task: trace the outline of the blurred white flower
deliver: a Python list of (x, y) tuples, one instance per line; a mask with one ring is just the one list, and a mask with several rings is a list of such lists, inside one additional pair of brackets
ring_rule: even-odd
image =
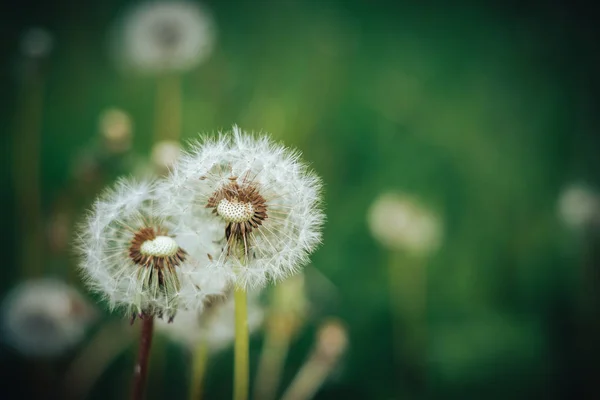
[(32, 58), (41, 58), (47, 56), (52, 50), (54, 40), (51, 34), (44, 29), (35, 27), (25, 31), (21, 38), (20, 47), (21, 53), (26, 56)]
[(600, 196), (588, 186), (576, 183), (565, 188), (560, 194), (558, 202), (558, 213), (563, 222), (570, 228), (577, 230), (583, 229), (588, 226), (600, 223)]
[(140, 4), (132, 10), (123, 20), (118, 33), (115, 37), (115, 47), (116, 55), (125, 68), (129, 68), (151, 72), (185, 71), (198, 65), (210, 55), (214, 44), (215, 37), (214, 20), (205, 8), (196, 3), (185, 1), (166, 1), (151, 1)]
[(86, 329), (93, 320), (96, 313), (83, 297), (74, 289), (58, 280), (48, 279), (41, 279), (26, 282), (18, 286), (9, 293), (3, 304), (3, 331), (6, 341), (23, 354), (31, 356), (55, 356), (67, 350), (78, 343), (83, 339)]
[(99, 129), (106, 147), (110, 151), (116, 153), (124, 152), (131, 147), (133, 132), (133, 126), (131, 118), (127, 112), (116, 108), (109, 108), (101, 113), (99, 120)]
[(151, 160), (155, 169), (160, 174), (167, 173), (177, 161), (181, 153), (181, 147), (177, 141), (167, 140), (162, 140), (153, 145), (151, 153)]
[[(201, 309), (204, 302), (216, 295), (221, 295), (229, 285), (224, 275), (208, 270), (181, 247), (186, 241), (185, 237), (174, 237), (176, 227), (168, 216), (159, 213), (157, 205), (158, 199), (154, 190), (154, 184), (147, 182), (138, 183), (122, 180), (95, 203), (92, 211), (83, 227), (79, 240), (79, 250), (82, 256), (80, 267), (90, 287), (105, 296), (112, 308), (122, 306), (134, 317), (141, 314), (147, 315), (166, 316), (171, 320), (179, 309)], [(203, 247), (206, 252), (210, 252), (213, 244), (196, 236), (194, 247)]]
[(234, 125), (232, 133), (222, 134), (216, 139), (206, 139), (195, 147), (190, 154), (185, 154), (174, 168), (170, 177), (160, 189), (165, 200), (163, 204), (169, 212), (177, 213), (181, 222), (192, 234), (213, 234), (222, 247), (216, 253), (200, 254), (194, 246), (188, 250), (199, 257), (204, 256), (210, 258), (210, 264), (215, 270), (226, 271), (237, 286), (248, 288), (264, 287), (270, 280), (279, 281), (295, 273), (309, 261), (309, 255), (321, 241), (321, 227), (325, 217), (320, 208), (321, 194), (321, 181), (300, 159), (300, 154), (275, 143), (266, 136), (256, 137), (246, 134)]
[(425, 209), (418, 203), (409, 197), (390, 193), (386, 193), (379, 196), (372, 205), (368, 213), (368, 224), (372, 234), (382, 245), (392, 250), (402, 250), (418, 254), (428, 253), (436, 250), (440, 246), (442, 233), (439, 219), (432, 213)]
[[(157, 330), (161, 331), (172, 339), (192, 349), (204, 342), (210, 351), (218, 351), (232, 344), (235, 337), (235, 325), (233, 296), (223, 297), (215, 299), (213, 303), (202, 311), (182, 311), (172, 323), (167, 323), (163, 321), (157, 321)], [(259, 329), (263, 321), (264, 312), (258, 301), (258, 292), (250, 292), (248, 298), (248, 329), (250, 334)]]

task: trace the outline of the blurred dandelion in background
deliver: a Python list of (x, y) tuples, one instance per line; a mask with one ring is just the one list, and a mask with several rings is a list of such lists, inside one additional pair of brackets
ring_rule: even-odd
[(26, 281), (13, 289), (4, 300), (2, 310), (3, 332), (4, 340), (24, 355), (39, 357), (49, 357), (58, 356), (75, 346), (83, 339), (89, 325), (95, 320), (97, 313), (87, 301), (73, 288), (57, 280), (48, 279)]
[(589, 186), (579, 183), (575, 183), (566, 187), (561, 191), (558, 202), (558, 214), (564, 224), (569, 228), (575, 231), (584, 231), (588, 228), (593, 227), (600, 227), (600, 195)]
[(442, 232), (437, 217), (424, 208), (414, 199), (408, 196), (389, 193), (385, 193), (378, 197), (371, 206), (368, 217), (368, 224), (374, 238), (390, 251), (402, 251), (417, 254), (426, 254), (435, 251), (440, 245)]
[(383, 193), (372, 204), (367, 216), (368, 225), (374, 238), (389, 251), (389, 286), (393, 325), (393, 340), (397, 365), (404, 359), (409, 359), (416, 371), (411, 374), (417, 378), (403, 376), (404, 384), (408, 381), (415, 381), (419, 391), (424, 391), (427, 354), (427, 271), (427, 258), (439, 248), (442, 238), (441, 220), (414, 197), (405, 194)]
[(22, 54), (27, 57), (34, 58), (42, 58), (48, 56), (52, 50), (54, 43), (54, 37), (46, 30), (39, 27), (33, 27), (23, 33), (20, 44), (20, 49)]
[(157, 142), (153, 145), (150, 158), (151, 158), (152, 165), (156, 175), (162, 176), (167, 175), (170, 170), (178, 160), (182, 150), (179, 142), (167, 140)]
[(151, 1), (138, 4), (125, 15), (120, 25), (117, 40), (114, 44), (118, 60), (124, 67), (150, 73), (181, 72), (194, 68), (209, 56), (214, 46), (215, 36), (215, 25), (212, 17), (205, 7), (190, 1)]
[(133, 134), (133, 123), (129, 114), (123, 110), (116, 108), (110, 108), (103, 111), (99, 118), (99, 131), (102, 137), (104, 146), (110, 153), (121, 153), (130, 149), (132, 144)]
[(189, 1), (152, 1), (140, 3), (123, 15), (111, 37), (111, 48), (117, 65), (126, 71), (150, 74), (157, 76), (157, 87), (155, 111), (154, 141), (169, 140), (179, 141), (181, 127), (182, 101), (181, 74), (198, 66), (210, 56), (215, 45), (216, 25), (212, 16), (205, 6)]
[(323, 322), (319, 328), (314, 346), (306, 361), (301, 367), (294, 379), (280, 399), (287, 400), (305, 400), (312, 399), (325, 381), (330, 375), (335, 368), (346, 351), (349, 343), (348, 333), (344, 324), (339, 320), (332, 318)]

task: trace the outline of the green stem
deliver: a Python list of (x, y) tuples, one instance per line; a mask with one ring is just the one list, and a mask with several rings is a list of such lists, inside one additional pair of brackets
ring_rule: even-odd
[(157, 89), (155, 111), (156, 118), (155, 122), (154, 143), (164, 140), (168, 140), (179, 141), (181, 126), (181, 83), (179, 75), (168, 75), (160, 77), (157, 83)]
[(234, 292), (235, 310), (235, 345), (234, 368), (234, 400), (247, 400), (249, 388), (249, 336), (247, 318), (247, 295), (243, 288), (236, 287)]
[(205, 373), (208, 356), (208, 347), (205, 341), (203, 339), (196, 347), (193, 351), (193, 360), (192, 373), (190, 385), (189, 396), (189, 400), (200, 400), (202, 396), (202, 384)]

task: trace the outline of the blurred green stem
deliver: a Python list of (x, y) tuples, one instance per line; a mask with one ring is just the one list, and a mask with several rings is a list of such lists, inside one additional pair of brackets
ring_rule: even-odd
[(268, 324), (262, 351), (258, 367), (254, 391), (254, 398), (264, 400), (271, 400), (275, 398), (284, 364), (288, 352), (291, 334), (292, 330), (286, 325), (285, 316), (279, 313), (275, 313), (270, 319)]
[(202, 396), (202, 386), (208, 358), (208, 348), (207, 344), (203, 339), (196, 347), (193, 351), (193, 360), (192, 373), (189, 392), (189, 400), (200, 400)]
[(19, 97), (14, 136), (13, 169), (16, 215), (21, 235), (19, 243), (19, 261), (25, 277), (34, 277), (42, 274), (43, 232), (40, 189), (41, 127), (43, 104), (43, 94), (44, 84), (41, 72), (38, 68), (26, 77)]
[(234, 368), (234, 400), (247, 400), (248, 396), (249, 382), (249, 336), (247, 318), (247, 296), (246, 291), (242, 288), (236, 287), (234, 292), (235, 310), (235, 345)]
[(416, 256), (404, 254), (400, 252), (393, 252), (390, 256), (389, 270), (390, 280), (390, 298), (392, 314), (395, 361), (397, 367), (402, 363), (408, 363), (416, 368), (413, 373), (417, 376), (412, 377), (411, 381), (416, 381), (420, 389), (424, 388), (425, 380), (427, 331), (426, 314), (427, 282), (427, 275), (424, 261)]
[(180, 137), (181, 123), (181, 79), (179, 75), (174, 74), (170, 74), (158, 78), (157, 87), (155, 113), (154, 143), (164, 140), (168, 140), (179, 141)]

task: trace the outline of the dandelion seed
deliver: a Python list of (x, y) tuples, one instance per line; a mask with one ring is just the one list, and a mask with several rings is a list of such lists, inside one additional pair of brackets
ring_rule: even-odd
[[(80, 266), (91, 288), (103, 294), (112, 307), (124, 307), (133, 318), (138, 315), (166, 317), (171, 321), (179, 309), (201, 309), (203, 303), (209, 296), (220, 295), (227, 287), (228, 283), (225, 277), (207, 269), (197, 260), (190, 256), (179, 243), (185, 241), (185, 237), (175, 236), (176, 227), (170, 217), (159, 212), (158, 199), (152, 182), (135, 183), (124, 180), (118, 183), (115, 188), (95, 203), (94, 208), (83, 228), (79, 243), (79, 248), (83, 259)], [(201, 247), (203, 243), (210, 252), (211, 242), (202, 241), (194, 244)]]
[(61, 354), (81, 341), (89, 324), (94, 320), (95, 312), (83, 297), (74, 289), (59, 281), (51, 279), (43, 279), (24, 282), (11, 291), (3, 303), (3, 331), (6, 341), (23, 354), (31, 356), (53, 356)]
[[(322, 225), (324, 217), (320, 207), (321, 195), (321, 181), (300, 159), (300, 154), (275, 143), (265, 136), (255, 137), (243, 132), (235, 125), (232, 133), (222, 134), (216, 140), (206, 139), (200, 143), (175, 166), (170, 177), (160, 189), (166, 199), (164, 206), (178, 215), (181, 225), (191, 232), (209, 234), (220, 244), (220, 250), (209, 255), (209, 265), (217, 270), (226, 271), (238, 286), (244, 288), (263, 287), (269, 281), (279, 281), (295, 273), (308, 262), (308, 257), (320, 242)], [(200, 253), (192, 246), (189, 252)]]

